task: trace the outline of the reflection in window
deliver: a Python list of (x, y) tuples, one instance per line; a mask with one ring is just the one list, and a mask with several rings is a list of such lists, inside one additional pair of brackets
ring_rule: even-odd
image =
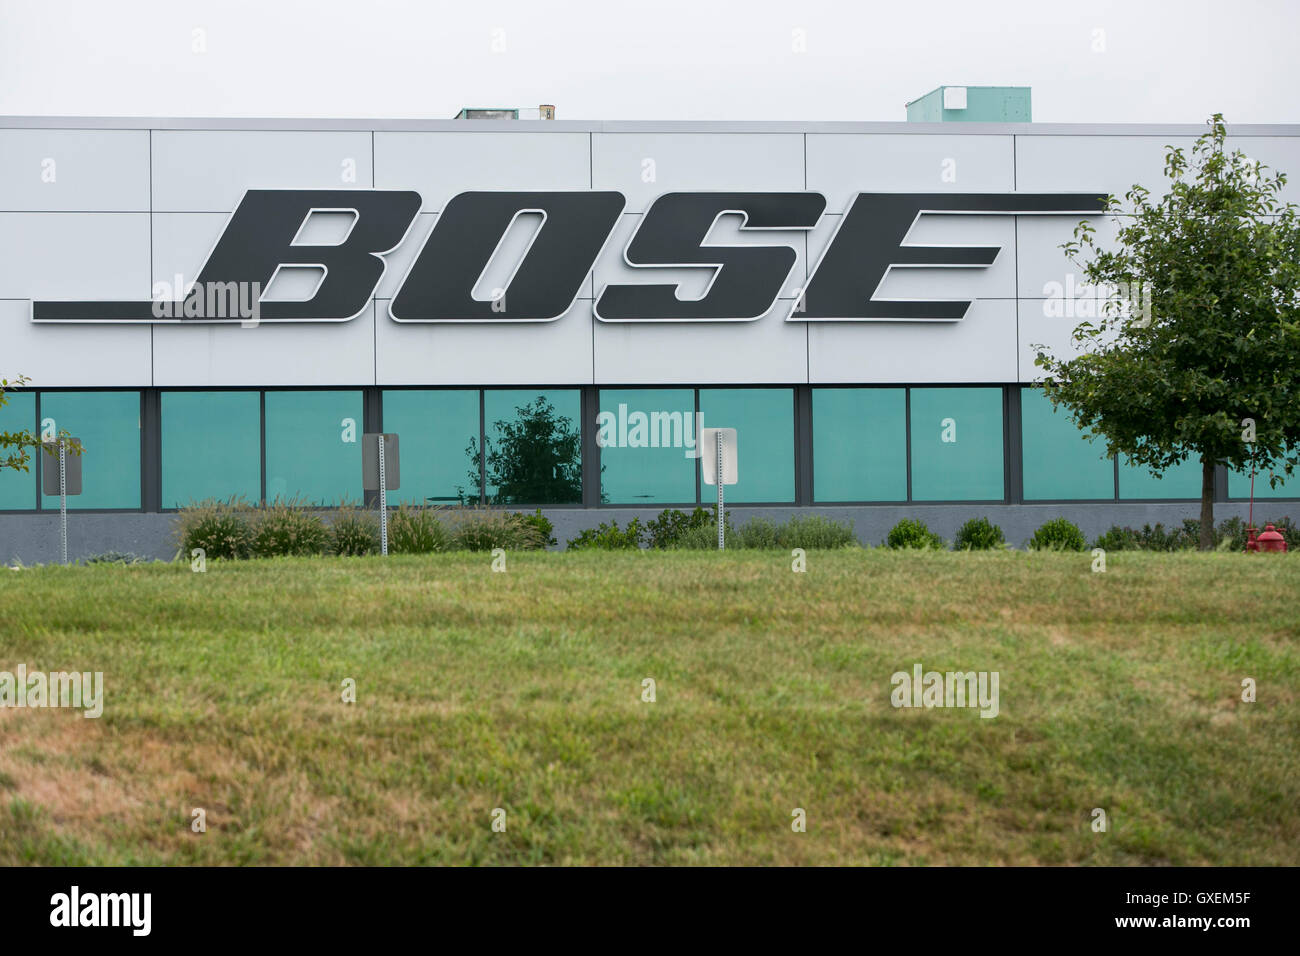
[[(579, 419), (581, 402), (579, 390), (520, 390), (486, 390), (484, 397), (485, 442), (482, 459), (486, 478), (485, 496), (489, 504), (508, 505), (580, 504), (582, 497), (582, 467)], [(480, 457), (479, 443), (475, 437), (467, 447), (466, 488), (476, 484)]]
[(401, 488), (388, 494), (388, 502), (433, 505), (477, 504), (481, 498), (476, 464), (472, 482), (466, 482), (466, 447), (479, 436), (479, 391), (475, 389), (450, 389), (444, 390), (405, 389), (383, 391), (383, 411), (384, 431), (398, 434), (401, 463)]

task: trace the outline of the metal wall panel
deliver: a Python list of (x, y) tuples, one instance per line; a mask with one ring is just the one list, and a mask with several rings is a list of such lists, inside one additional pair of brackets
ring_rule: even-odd
[(247, 328), (235, 323), (223, 324), (204, 323), (156, 325), (153, 331), (154, 385), (170, 387), (201, 386), (353, 386), (374, 384), (375, 350), (375, 324), (373, 307), (351, 321), (336, 323), (266, 323)]
[(149, 299), (149, 217), (147, 213), (49, 213), (0, 213), (0, 298), (65, 299)]
[(268, 130), (230, 131), (183, 131), (163, 130), (153, 133), (153, 208), (154, 212), (232, 212), (245, 191), (252, 188), (339, 189), (372, 187), (371, 136), (365, 132), (292, 132)]
[(395, 323), (386, 318), (390, 300), (377, 301), (378, 385), (549, 385), (593, 383), (591, 302), (581, 298), (565, 315), (551, 322), (513, 322), (496, 325), (451, 323)]
[(957, 322), (868, 322), (809, 323), (808, 342), (809, 380), (814, 383), (994, 383), (1016, 381), (1016, 301), (986, 299), (974, 301), (965, 319)]
[(424, 212), (439, 212), (455, 194), (475, 190), (586, 189), (590, 184), (589, 137), (584, 133), (518, 132), (477, 132), (470, 131), (450, 133), (380, 132), (374, 135), (376, 186), (383, 188), (413, 189), (421, 194)]
[(604, 385), (798, 383), (807, 381), (806, 333), (802, 324), (785, 321), (791, 304), (782, 300), (763, 318), (747, 323), (595, 323), (595, 381)]
[(849, 135), (808, 133), (807, 139), (807, 188), (824, 193), (830, 213), (844, 213), (857, 192), (946, 192), (1007, 192), (1013, 190), (1012, 137), (1005, 135)]
[(622, 191), (627, 198), (626, 212), (643, 212), (653, 199), (664, 193), (681, 190), (752, 191), (787, 191), (804, 189), (803, 137), (795, 134), (649, 133), (625, 134), (592, 134), (592, 187)]
[(149, 210), (149, 130), (92, 130), (18, 129), (0, 131), (0, 211), (133, 212)]
[(150, 357), (151, 329), (144, 325), (101, 327), (86, 325), (36, 325), (31, 322), (31, 304), (25, 300), (0, 300), (0, 378), (13, 379), (20, 374), (30, 378), (32, 388), (83, 387), (146, 387), (152, 384)]

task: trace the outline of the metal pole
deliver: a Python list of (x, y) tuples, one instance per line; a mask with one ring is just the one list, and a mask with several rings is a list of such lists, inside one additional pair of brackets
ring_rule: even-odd
[(716, 434), (716, 471), (715, 476), (717, 483), (717, 511), (718, 533), (718, 547), (720, 551), (725, 549), (724, 536), (724, 489), (723, 474), (723, 436), (720, 428)]
[(60, 487), (61, 550), (61, 561), (65, 566), (68, 562), (67, 527), (66, 459), (66, 445), (63, 439), (58, 439), (59, 455)]
[(381, 555), (388, 556), (388, 522), (386, 489), (385, 442), (382, 432), (378, 437), (379, 475), (379, 499), (381, 514), (380, 518), (381, 538)]

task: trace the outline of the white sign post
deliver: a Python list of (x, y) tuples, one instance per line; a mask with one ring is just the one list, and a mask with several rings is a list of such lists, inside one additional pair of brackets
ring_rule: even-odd
[[(67, 496), (82, 494), (81, 456), (75, 456), (70, 462), (67, 454), (70, 443), (80, 443), (77, 438), (59, 439), (42, 442), (45, 453), (50, 456), (42, 469), (42, 492), (47, 495), (59, 494), (60, 500), (60, 547), (61, 563), (68, 564), (67, 511)], [(55, 454), (58, 461), (57, 482), (52, 467)]]
[(393, 433), (364, 433), (363, 438), (363, 488), (367, 491), (378, 491), (380, 513), (381, 555), (388, 555), (388, 522), (387, 491), (400, 489), (400, 463), (398, 434)]
[[(736, 428), (703, 428), (697, 444), (701, 451), (702, 479), (704, 483), (717, 486), (718, 550), (725, 550), (724, 485), (738, 484), (738, 442)], [(712, 447), (713, 455), (707, 452)]]
[(388, 553), (388, 519), (385, 452), (385, 438), (383, 434), (378, 434), (379, 495), (381, 540), (381, 554), (386, 557)]

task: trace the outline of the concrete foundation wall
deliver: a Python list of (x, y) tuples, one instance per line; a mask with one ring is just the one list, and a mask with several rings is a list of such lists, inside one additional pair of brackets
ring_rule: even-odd
[[(728, 507), (736, 527), (758, 514), (780, 523), (796, 513), (821, 514), (840, 522), (852, 521), (858, 540), (865, 545), (878, 546), (895, 523), (905, 517), (920, 519), (949, 542), (969, 518), (983, 516), (1001, 527), (1009, 544), (1021, 548), (1040, 525), (1052, 518), (1065, 517), (1077, 524), (1090, 541), (1113, 525), (1136, 527), (1159, 522), (1170, 528), (1199, 515), (1199, 502), (1032, 505), (894, 505), (835, 507)], [(79, 514), (69, 513), (69, 559), (74, 560), (110, 551), (129, 552), (144, 557), (170, 561), (178, 549), (172, 537), (176, 514), (106, 513)], [(9, 565), (52, 563), (59, 561), (59, 518), (58, 514), (0, 515), (0, 559)], [(644, 523), (656, 517), (662, 509), (611, 508), (605, 509), (542, 509), (555, 526), (554, 534), (561, 546), (583, 530), (613, 520), (622, 526), (636, 516)], [(1255, 503), (1256, 524), (1286, 516), (1300, 522), (1300, 502)], [(1233, 516), (1247, 517), (1247, 503), (1219, 503), (1215, 507), (1216, 523)]]

